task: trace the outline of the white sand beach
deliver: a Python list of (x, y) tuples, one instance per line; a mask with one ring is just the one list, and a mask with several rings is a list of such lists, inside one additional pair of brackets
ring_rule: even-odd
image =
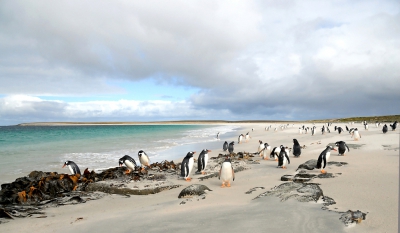
[[(272, 160), (262, 160), (257, 155), (253, 159), (260, 164), (247, 164), (249, 169), (235, 173), (236, 178), (229, 188), (221, 188), (221, 182), (215, 177), (201, 181), (197, 178), (204, 176), (191, 173), (192, 181), (188, 182), (182, 179), (169, 179), (170, 184), (178, 184), (183, 186), (155, 194), (139, 196), (106, 195), (103, 199), (88, 201), (82, 204), (62, 206), (45, 210), (45, 218), (28, 217), (15, 219), (0, 225), (0, 232), (145, 232), (305, 232), (398, 232), (399, 170), (399, 130), (383, 134), (380, 127), (371, 126), (368, 130), (364, 130), (361, 123), (357, 123), (351, 127), (357, 127), (362, 137), (356, 142), (346, 130), (340, 134), (333, 129), (335, 125), (345, 128), (346, 123), (333, 123), (329, 133), (321, 134), (322, 123), (316, 123), (317, 130), (313, 137), (310, 132), (306, 134), (299, 134), (300, 123), (290, 123), (288, 128), (274, 132), (274, 127), (282, 123), (260, 124), (244, 124), (238, 124), (243, 128), (237, 134), (249, 132), (251, 139), (247, 142), (237, 144), (237, 138), (221, 138), (220, 148), (210, 148), (210, 157), (216, 157), (219, 153), (226, 154), (222, 149), (223, 141), (235, 141), (235, 152), (256, 152), (260, 141), (266, 142), (273, 147), (282, 145), (292, 147), (294, 138), (306, 147), (299, 158), (295, 158), (290, 153), (290, 163), (286, 169), (277, 168), (277, 162)], [(261, 194), (283, 183), (281, 175), (294, 175), (299, 165), (311, 159), (316, 159), (329, 143), (334, 143), (338, 141), (344, 141), (349, 145), (361, 146), (357, 149), (351, 148), (345, 156), (338, 156), (338, 152), (332, 151), (330, 161), (345, 162), (349, 164), (339, 167), (331, 165), (326, 168), (328, 173), (338, 174), (335, 178), (315, 178), (310, 182), (319, 183), (324, 195), (334, 199), (336, 204), (327, 206), (328, 210), (320, 209), (324, 206), (319, 202), (300, 202), (292, 199), (281, 202), (279, 197), (267, 196), (254, 199)], [(349, 210), (355, 211), (359, 210), (367, 214), (364, 221), (347, 227), (339, 219), (341, 215), (336, 212), (344, 212)], [(177, 198), (181, 190), (192, 184), (202, 184), (211, 189), (205, 196), (195, 196), (191, 198)], [(198, 152), (194, 157), (203, 149), (194, 146), (193, 150)], [(319, 170), (315, 169), (309, 173), (320, 174)], [(267, 125), (272, 125), (272, 129), (265, 131)], [(310, 128), (312, 123), (303, 123)], [(252, 188), (257, 188), (247, 194)]]

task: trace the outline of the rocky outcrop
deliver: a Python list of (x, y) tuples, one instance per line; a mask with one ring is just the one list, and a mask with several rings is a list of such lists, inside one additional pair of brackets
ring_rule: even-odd
[(189, 197), (198, 196), (206, 194), (205, 190), (206, 191), (213, 191), (207, 187), (207, 186), (199, 184), (193, 184), (183, 189), (178, 196), (178, 198), (185, 198)]

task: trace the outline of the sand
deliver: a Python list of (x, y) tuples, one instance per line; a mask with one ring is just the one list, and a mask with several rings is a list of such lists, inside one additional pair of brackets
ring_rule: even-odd
[[(351, 127), (359, 127), (362, 138), (355, 142), (347, 132), (337, 133), (332, 128), (336, 125), (345, 128), (345, 123), (332, 124), (331, 133), (321, 134), (319, 130), (323, 124), (317, 124), (317, 135), (299, 134), (298, 129), (301, 124), (297, 123), (277, 132), (264, 130), (267, 125), (277, 126), (281, 123), (261, 124), (239, 124), (242, 128), (237, 134), (250, 132), (251, 138), (249, 142), (235, 145), (235, 152), (256, 152), (260, 139), (273, 147), (281, 145), (293, 147), (292, 139), (297, 138), (300, 144), (308, 147), (302, 150), (301, 158), (294, 158), (290, 155), (291, 162), (286, 169), (277, 168), (277, 162), (253, 157), (261, 164), (249, 164), (249, 169), (236, 173), (236, 178), (230, 188), (220, 188), (221, 183), (216, 177), (202, 181), (197, 179), (203, 175), (196, 175), (192, 172), (193, 181), (187, 182), (181, 179), (172, 179), (168, 181), (174, 184), (181, 184), (182, 187), (147, 196), (134, 196), (108, 195), (100, 200), (88, 201), (82, 204), (45, 209), (45, 218), (30, 217), (12, 220), (4, 224), (0, 224), (0, 232), (121, 232), (189, 232), (311, 232), (398, 232), (399, 170), (399, 131), (390, 131), (386, 134), (382, 133), (381, 129), (371, 125), (368, 131), (364, 130), (360, 122)], [(334, 151), (329, 161), (348, 162), (344, 167), (328, 166), (326, 170), (330, 173), (342, 173), (336, 177), (328, 179), (315, 179), (311, 182), (319, 183), (325, 195), (334, 199), (336, 204), (328, 206), (329, 210), (323, 210), (321, 203), (290, 200), (282, 202), (278, 197), (272, 196), (253, 199), (259, 195), (283, 183), (280, 179), (283, 174), (294, 175), (298, 165), (312, 159), (316, 159), (326, 145), (342, 140), (349, 144), (363, 145), (358, 149), (352, 149), (344, 156), (339, 156)], [(359, 210), (367, 214), (366, 219), (359, 224), (347, 227), (339, 220), (340, 216), (339, 211)], [(191, 184), (203, 184), (210, 188), (205, 197), (178, 198), (180, 191)], [(222, 146), (224, 140), (237, 142), (237, 138), (224, 138), (221, 134), (221, 148), (211, 148), (210, 157), (223, 153)], [(261, 187), (249, 194), (245, 193), (254, 187)], [(200, 152), (203, 148), (193, 148), (194, 151)], [(318, 169), (310, 172), (319, 174)], [(311, 127), (310, 122), (304, 125)]]

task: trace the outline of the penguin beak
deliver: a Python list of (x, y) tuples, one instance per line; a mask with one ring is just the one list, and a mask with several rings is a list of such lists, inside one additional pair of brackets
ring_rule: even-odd
[(211, 150), (207, 150), (207, 152), (211, 152)]
[(65, 164), (61, 167), (64, 168), (66, 165)]
[(332, 150), (336, 151), (338, 150), (334, 148)]

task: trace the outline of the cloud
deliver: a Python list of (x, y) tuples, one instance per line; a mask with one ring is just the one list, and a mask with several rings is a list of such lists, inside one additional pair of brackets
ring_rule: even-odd
[[(35, 115), (39, 119), (76, 119), (83, 116), (89, 119), (120, 119), (120, 116), (157, 119), (211, 117), (201, 112), (214, 112), (211, 118), (248, 119), (282, 119), (295, 120), (363, 115), (399, 114), (398, 110), (400, 75), (400, 4), (396, 1), (319, 1), (282, 1), (190, 1), (144, 1), (140, 2), (122, 1), (75, 2), (71, 1), (44, 2), (30, 1), (1, 1), (0, 7), (0, 94), (7, 96), (1, 100), (21, 95), (25, 96), (24, 105), (36, 105), (26, 111), (26, 120)], [(124, 88), (113, 85), (113, 81), (124, 82), (134, 82), (146, 79), (154, 80), (159, 85), (185, 86), (197, 91), (184, 102), (174, 101), (147, 102), (133, 100), (76, 102), (46, 101), (39, 98), (45, 96), (87, 96), (125, 94)], [(2, 114), (13, 115), (17, 110), (3, 106)], [(48, 116), (37, 114), (46, 106), (50, 112)]]

